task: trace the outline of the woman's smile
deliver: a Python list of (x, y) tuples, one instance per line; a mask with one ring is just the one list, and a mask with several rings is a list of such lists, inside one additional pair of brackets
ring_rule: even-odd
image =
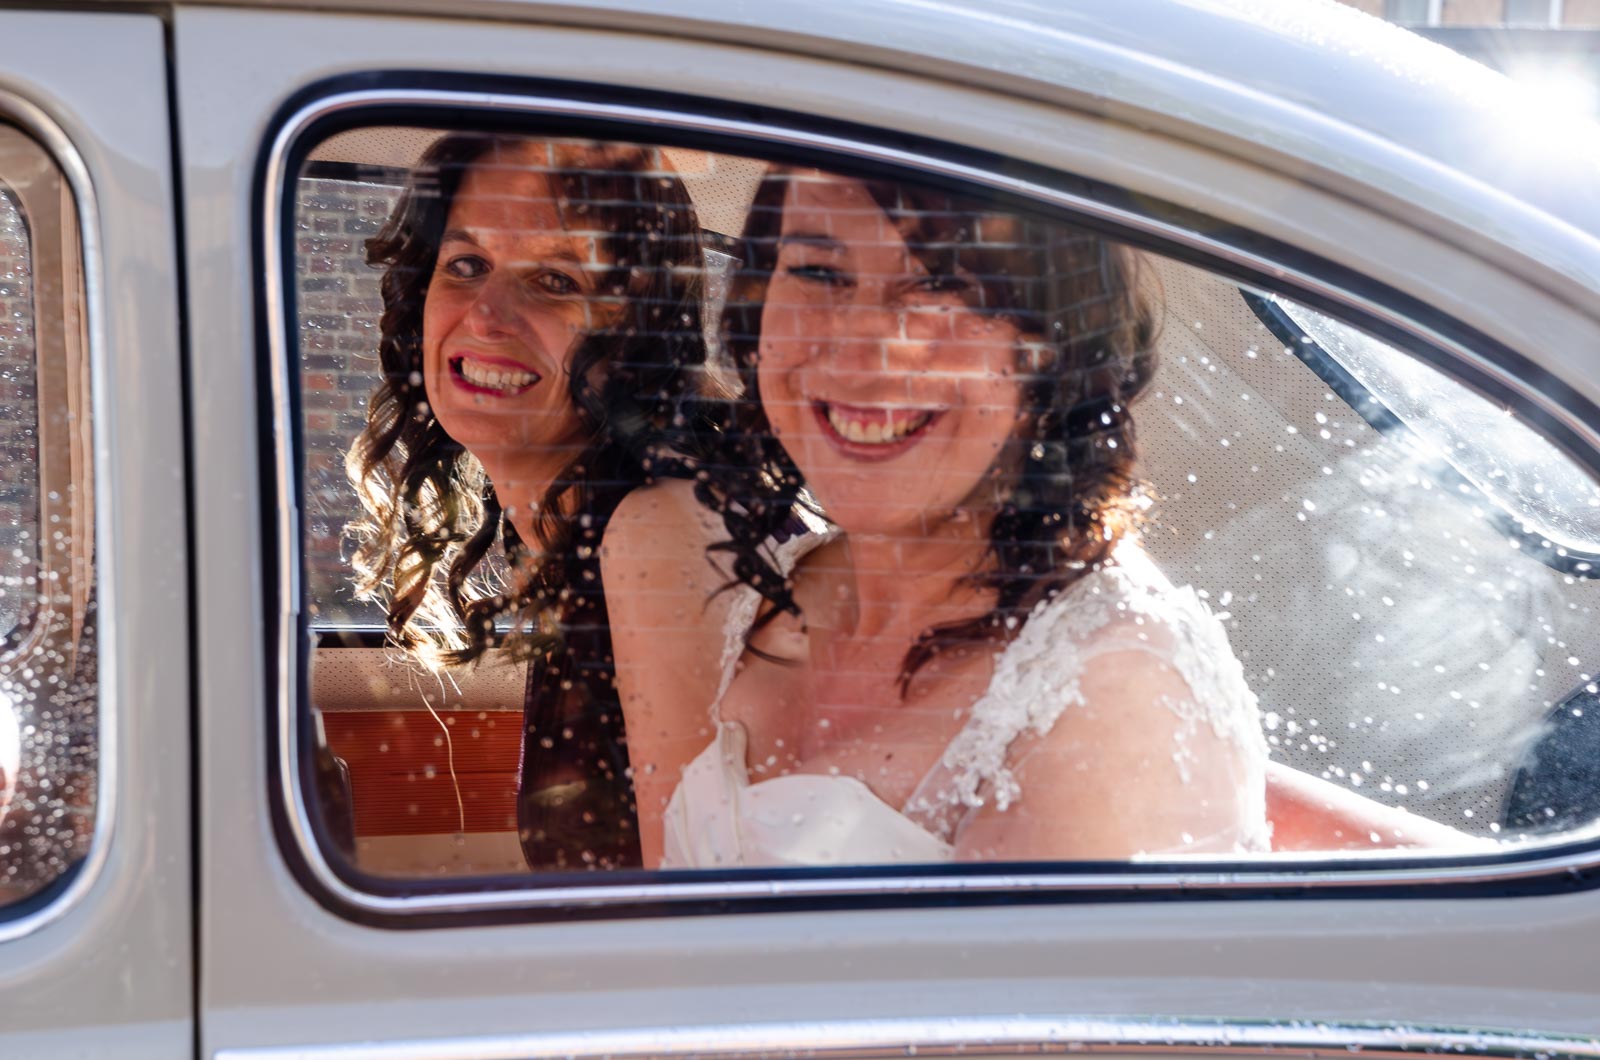
[(542, 374), (508, 358), (488, 356), (466, 351), (451, 354), (447, 359), (450, 379), (455, 386), (475, 395), (503, 398), (519, 396), (534, 388), (543, 378)]
[(851, 405), (838, 402), (812, 401), (812, 409), (825, 437), (844, 454), (856, 459), (871, 460), (891, 459), (910, 449), (925, 437), (930, 427), (943, 413), (943, 408), (928, 408)]

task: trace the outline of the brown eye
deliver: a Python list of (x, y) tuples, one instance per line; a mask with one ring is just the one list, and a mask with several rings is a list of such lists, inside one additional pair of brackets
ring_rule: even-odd
[(485, 259), (477, 255), (464, 254), (449, 258), (444, 262), (443, 269), (451, 278), (466, 280), (480, 278), (491, 270)]
[(840, 287), (849, 285), (849, 277), (842, 271), (827, 265), (806, 264), (786, 266), (785, 272), (806, 282), (833, 287)]
[(919, 291), (937, 293), (963, 293), (971, 288), (972, 282), (964, 276), (953, 274), (943, 274), (941, 275), (930, 275), (919, 278), (916, 286)]
[(564, 273), (554, 271), (540, 272), (535, 278), (534, 282), (548, 293), (565, 296), (579, 294), (583, 290), (576, 280)]

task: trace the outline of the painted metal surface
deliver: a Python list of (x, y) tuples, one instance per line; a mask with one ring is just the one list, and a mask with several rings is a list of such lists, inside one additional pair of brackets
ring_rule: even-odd
[(161, 25), (155, 18), (135, 15), (70, 15), (12, 10), (0, 15), (8, 56), (0, 78), (1, 108), (53, 150), (73, 185), (83, 223), (94, 407), (100, 644), (101, 786), (96, 837), (87, 862), (58, 903), (25, 920), (0, 924), (4, 958), (0, 963), (0, 1055), (172, 1057), (192, 1047), (188, 679), (185, 520), (172, 203)]
[[(1064, 4), (1030, 0), (874, 0), (752, 5), (738, 0), (471, 0), (443, 5), (436, 0), (333, 0), (321, 9), (616, 29), (623, 25), (645, 34), (717, 41), (878, 67), (991, 89), (1141, 123), (1174, 136), (1206, 132), (1197, 145), (1212, 150), (1243, 150), (1334, 189), (1384, 194), (1469, 224), (1482, 225), (1505, 246), (1551, 262), (1538, 230), (1550, 223), (1600, 236), (1600, 126), (1583, 122), (1558, 123), (1538, 97), (1441, 46), (1334, 2), (1284, 3), (1277, 0), (1093, 0)], [(1570, 260), (1560, 266), (1592, 283), (1594, 263)], [(259, 6), (295, 10), (300, 0), (281, 0)], [(1483, 196), (1485, 209), (1471, 211), (1465, 200)]]
[[(1007, 1019), (1019, 1013), (1114, 1013), (1127, 1019), (1355, 1021), (1474, 1029), (1531, 1028), (1583, 1037), (1596, 1032), (1600, 893), (1503, 899), (1075, 903), (563, 922), (402, 931), (359, 926), (317, 905), (288, 870), (266, 819), (271, 660), (253, 623), (265, 612), (264, 573), (238, 560), (261, 552), (268, 502), (252, 489), (260, 469), (258, 364), (216, 351), (258, 351), (253, 280), (240, 258), (255, 236), (253, 162), (265, 149), (273, 117), (295, 93), (323, 78), (388, 69), (497, 73), (688, 93), (899, 129), (1057, 167), (1193, 208), (1367, 274), (1504, 344), (1595, 400), (1600, 384), (1586, 377), (1597, 342), (1591, 237), (1551, 218), (1518, 230), (1524, 253), (1493, 254), (1498, 193), (1473, 180), (1444, 184), (1425, 209), (1395, 191), (1390, 168), (1406, 169), (1405, 152), (1366, 137), (1362, 165), (1339, 171), (1284, 149), (1245, 151), (1227, 130), (1204, 144), (1205, 118), (1240, 100), (1239, 125), (1263, 113), (1228, 85), (1193, 103), (1190, 125), (1128, 101), (1152, 88), (1122, 75), (1062, 94), (1060, 105), (962, 86), (952, 64), (931, 54), (914, 75), (872, 65), (798, 55), (778, 30), (748, 34), (780, 45), (772, 52), (675, 37), (495, 24), (182, 8), (176, 21), (177, 84), (195, 87), (179, 101), (187, 201), (194, 420), (199, 628), (203, 891), (202, 934), (205, 1051), (342, 1045), (382, 1055), (471, 1033), (467, 1042), (572, 1043), (571, 1034), (677, 1027), (713, 1038), (731, 1024), (791, 1024), (820, 1031), (817, 1020)], [(1340, 185), (1377, 189), (1369, 200), (1327, 191)], [(866, 23), (841, 16), (839, 24), (864, 33)], [(762, 20), (802, 17), (763, 9)]]

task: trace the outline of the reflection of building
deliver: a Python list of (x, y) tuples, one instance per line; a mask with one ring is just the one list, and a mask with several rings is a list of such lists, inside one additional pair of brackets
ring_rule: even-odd
[(1600, 0), (1339, 0), (1348, 5), (1389, 20), (1549, 93), (1553, 102), (1595, 114), (1600, 112)]

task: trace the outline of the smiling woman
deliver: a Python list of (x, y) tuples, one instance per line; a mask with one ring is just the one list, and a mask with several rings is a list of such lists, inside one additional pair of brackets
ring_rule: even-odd
[(584, 336), (605, 327), (617, 314), (621, 296), (614, 286), (605, 294), (598, 287), (612, 265), (590, 235), (570, 230), (563, 217), (548, 168), (550, 145), (531, 142), (509, 143), (468, 170), (452, 201), (424, 305), (423, 350), (424, 374), (433, 412), (446, 432), (482, 463), (510, 520), (525, 523), (563, 467), (584, 446), (585, 430), (563, 381), (573, 355)]
[[(1082, 230), (1037, 222), (932, 190), (821, 173), (774, 171), (763, 183), (746, 236), (748, 267), (734, 296), (729, 341), (746, 388), (720, 415), (737, 455), (713, 459), (698, 499), (724, 521), (700, 546), (734, 556), (742, 593), (725, 603), (717, 680), (660, 680), (653, 628), (686, 598), (715, 593), (715, 575), (679, 590), (634, 594), (612, 606), (624, 707), (632, 733), (645, 860), (670, 867), (1095, 858), (1267, 849), (1265, 747), (1253, 696), (1220, 626), (1190, 591), (1169, 585), (1134, 540), (1133, 434), (1129, 408), (1154, 369), (1153, 322), (1130, 253)], [(640, 531), (695, 541), (704, 526), (669, 483), (626, 499), (605, 548), (613, 585), (641, 580)], [(811, 502), (831, 526), (783, 539), (788, 511)]]
[(384, 374), (346, 463), (367, 514), (354, 527), (359, 591), (385, 606), (389, 638), (432, 668), (480, 661), (510, 625), (504, 658), (529, 659), (518, 824), (524, 854), (535, 866), (607, 867), (635, 863), (638, 859), (620, 718), (610, 680), (608, 625), (594, 551), (612, 510), (630, 488), (649, 480), (648, 452), (704, 355), (698, 323), (698, 224), (684, 188), (652, 150), (501, 136), (449, 135), (427, 148), (386, 225), (368, 244), (369, 262), (384, 267), (380, 354)]

